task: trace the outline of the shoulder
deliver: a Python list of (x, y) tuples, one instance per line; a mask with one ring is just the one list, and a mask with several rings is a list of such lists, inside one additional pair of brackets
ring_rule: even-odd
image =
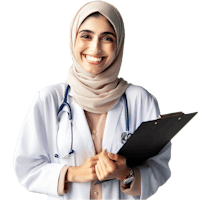
[(156, 98), (148, 91), (144, 88), (140, 86), (134, 85), (131, 84), (127, 89), (126, 92), (127, 98), (131, 99), (135, 98), (139, 100), (139, 99), (142, 100), (140, 99), (144, 100), (148, 99), (151, 100), (149, 99), (154, 100), (156, 100)]
[(51, 100), (55, 100), (62, 99), (64, 95), (67, 83), (59, 83), (57, 84), (51, 85), (41, 89), (41, 90), (38, 91), (39, 97), (42, 102), (45, 102)]
[(158, 102), (156, 98), (148, 91), (142, 87), (141, 86), (131, 85), (127, 88), (126, 94), (128, 103), (128, 104), (132, 113), (133, 113), (141, 119), (143, 120), (141, 121), (147, 121), (156, 119), (157, 117), (160, 113)]
[(144, 109), (145, 107), (148, 108), (153, 106), (154, 107), (159, 108), (158, 102), (155, 96), (153, 95), (148, 91), (144, 88), (140, 86), (135, 85), (131, 85), (127, 88), (126, 93), (128, 104), (133, 106), (134, 105), (138, 107), (139, 108), (137, 109), (142, 108)]

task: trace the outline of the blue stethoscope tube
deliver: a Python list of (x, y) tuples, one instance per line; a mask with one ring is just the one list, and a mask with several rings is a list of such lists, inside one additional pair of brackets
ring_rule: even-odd
[[(65, 159), (65, 158), (69, 157), (70, 154), (74, 153), (74, 150), (72, 149), (73, 141), (73, 130), (72, 115), (71, 108), (69, 104), (68, 105), (67, 100), (68, 92), (70, 87), (68, 84), (66, 90), (64, 100), (58, 111), (57, 115), (61, 112), (64, 106), (67, 106), (69, 111), (68, 114), (68, 118), (70, 122), (71, 130), (71, 146), (69, 154), (67, 154), (67, 155), (63, 157), (59, 157), (59, 155), (57, 154), (53, 155), (57, 158)], [(124, 92), (123, 96), (125, 108), (125, 118), (126, 128), (126, 132), (123, 132), (121, 136), (121, 141), (124, 145), (126, 142), (132, 134), (130, 133), (129, 132), (129, 120), (128, 111), (128, 107), (126, 95)]]

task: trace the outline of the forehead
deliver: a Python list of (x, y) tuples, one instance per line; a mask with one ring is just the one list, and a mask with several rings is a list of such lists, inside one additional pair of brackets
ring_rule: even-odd
[(79, 28), (79, 32), (80, 31), (84, 29), (87, 29), (95, 31), (96, 29), (96, 31), (101, 30), (101, 32), (104, 31), (109, 31), (114, 33), (115, 34), (114, 28), (113, 27), (106, 17), (105, 17), (101, 15), (97, 17), (91, 16), (85, 19), (82, 23)]

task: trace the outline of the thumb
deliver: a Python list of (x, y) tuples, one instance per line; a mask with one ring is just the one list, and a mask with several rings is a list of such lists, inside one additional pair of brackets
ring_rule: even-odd
[(116, 161), (118, 160), (118, 162), (121, 158), (121, 156), (117, 154), (114, 154), (109, 152), (108, 155), (109, 158)]

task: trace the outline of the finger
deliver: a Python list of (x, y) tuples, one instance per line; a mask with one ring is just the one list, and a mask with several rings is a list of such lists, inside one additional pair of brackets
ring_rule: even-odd
[(98, 179), (100, 180), (100, 174), (97, 164), (95, 166), (95, 171)]
[(116, 161), (123, 164), (126, 163), (126, 157), (121, 155), (110, 153), (108, 153), (108, 157), (115, 162)]
[(100, 181), (103, 180), (103, 174), (99, 161), (98, 161), (96, 166), (98, 174), (98, 178)]
[(97, 156), (104, 154), (102, 153), (108, 154), (108, 153), (105, 148), (103, 151), (96, 155), (99, 155)]
[(97, 163), (97, 165), (101, 179), (104, 175), (104, 174), (100, 161), (100, 159)]
[(104, 149), (104, 150), (97, 154), (97, 155), (101, 155), (102, 153), (106, 152), (106, 149)]
[(113, 161), (111, 160), (110, 159), (107, 154), (102, 154), (101, 157), (105, 164), (107, 168), (110, 167), (111, 168), (115, 167), (115, 165)]
[(98, 154), (89, 158), (91, 158), (91, 161), (98, 161), (99, 159), (99, 155)]
[(99, 154), (96, 154), (96, 155), (91, 158), (98, 159), (99, 158)]
[(117, 161), (121, 159), (121, 156), (117, 154), (111, 153), (112, 152), (108, 153), (108, 157), (113, 160), (116, 160)]
[(99, 159), (99, 157), (95, 157), (94, 159), (93, 157), (91, 161), (93, 162), (97, 162)]
[(107, 168), (106, 163), (105, 165), (103, 158), (102, 160), (102, 156), (99, 156), (99, 162), (103, 171), (104, 175), (107, 173)]
[(91, 167), (95, 167), (95, 166), (97, 163), (97, 161), (92, 162), (89, 166)]

